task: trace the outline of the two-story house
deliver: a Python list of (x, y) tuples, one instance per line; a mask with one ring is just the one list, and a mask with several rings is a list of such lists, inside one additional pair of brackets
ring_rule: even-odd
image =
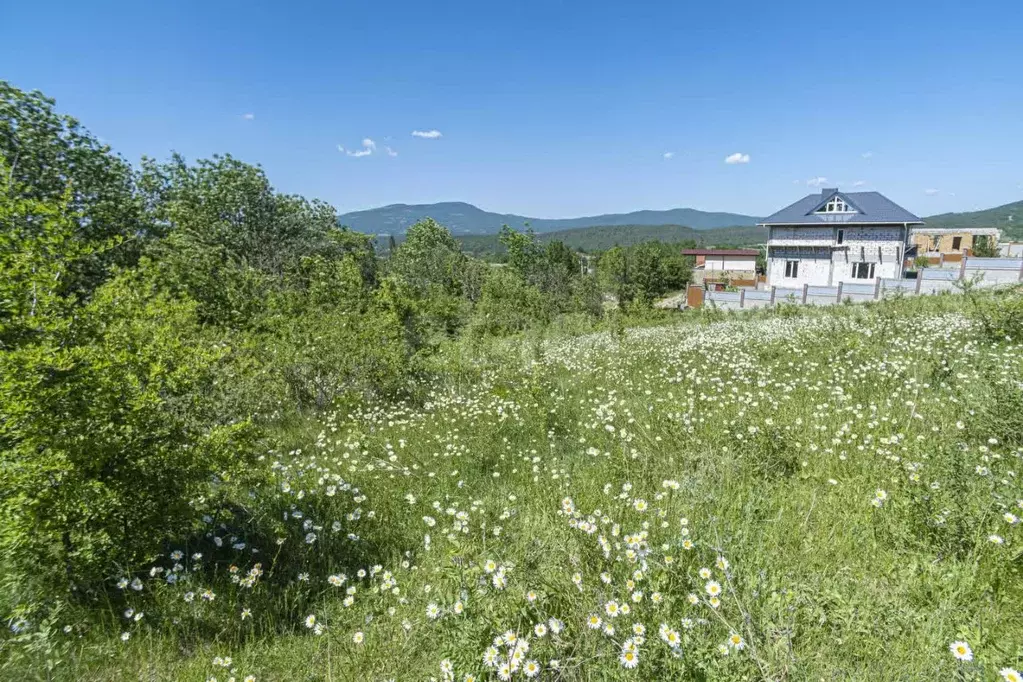
[(767, 252), (767, 277), (769, 286), (833, 286), (840, 282), (873, 283), (879, 278), (902, 278), (903, 264), (912, 226), (924, 224), (922, 220), (877, 192), (844, 192), (831, 188), (804, 198), (766, 218), (759, 224), (769, 228)]

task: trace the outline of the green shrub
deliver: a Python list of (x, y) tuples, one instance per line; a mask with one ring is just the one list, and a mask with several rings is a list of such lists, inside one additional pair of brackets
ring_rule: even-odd
[(982, 293), (976, 291), (973, 287), (967, 286), (964, 291), (971, 304), (972, 316), (980, 325), (987, 337), (994, 341), (1023, 341), (1023, 288), (1017, 287)]
[(123, 275), (97, 289), (95, 299), (80, 310), (64, 333), (52, 333), (0, 353), (0, 511), (0, 548), (10, 569), (54, 590), (88, 587), (112, 576), (119, 567), (132, 568), (151, 560), (166, 540), (188, 532), (199, 511), (194, 502), (215, 492), (217, 479), (229, 479), (244, 463), (254, 434), (246, 422), (220, 423), (213, 412), (216, 368), (226, 352), (202, 333), (196, 321), (194, 304), (160, 295), (138, 275)]
[(285, 409), (326, 408), (345, 393), (361, 397), (398, 395), (407, 389), (417, 373), (419, 351), (398, 313), (378, 299), (367, 311), (328, 307), (309, 311), (309, 315), (276, 317), (252, 344), (256, 357), (256, 366), (261, 368), (258, 385), (264, 395), (280, 396)]
[(495, 268), (483, 286), (481, 298), (474, 311), (470, 324), (473, 334), (487, 336), (504, 336), (522, 331), (535, 324), (548, 325), (552, 317), (550, 302), (537, 288), (530, 285), (510, 267)]
[(77, 216), (64, 204), (19, 198), (23, 194), (6, 179), (0, 190), (0, 269), (5, 273), (0, 285), (0, 547), (8, 589), (28, 578), (35, 587), (57, 595), (110, 577), (119, 566), (130, 567), (150, 560), (167, 538), (186, 532), (198, 511), (193, 502), (215, 491), (215, 478), (228, 478), (242, 464), (252, 435), (245, 421), (231, 423), (217, 414), (216, 371), (227, 351), (199, 328), (193, 302), (159, 293), (151, 270), (128, 271), (100, 286), (86, 305), (79, 303), (65, 276), (97, 251), (75, 238)]

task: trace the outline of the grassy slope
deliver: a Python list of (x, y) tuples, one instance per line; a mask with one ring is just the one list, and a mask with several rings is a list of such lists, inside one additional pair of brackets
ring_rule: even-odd
[[(557, 616), (567, 627), (559, 636), (531, 637), (527, 659), (561, 662), (561, 679), (814, 679), (911, 680), (992, 679), (999, 666), (1019, 664), (1023, 619), (1018, 564), (1023, 534), (1001, 518), (1020, 498), (1020, 417), (1023, 347), (984, 342), (963, 315), (957, 297), (930, 297), (871, 306), (750, 315), (708, 325), (697, 315), (675, 326), (636, 330), (620, 343), (604, 335), (554, 340), (539, 350), (518, 342), (497, 344), (485, 358), (452, 346), (445, 377), (425, 407), (384, 407), (332, 417), (284, 435), (276, 467), (277, 488), (257, 491), (244, 504), (279, 521), (279, 549), (270, 538), (244, 537), (261, 555), (207, 547), (204, 562), (238, 563), (244, 573), (258, 558), (267, 572), (254, 590), (239, 589), (200, 570), (178, 586), (146, 579), (146, 590), (111, 608), (113, 624), (87, 635), (67, 657), (70, 679), (228, 679), (228, 670), (212, 666), (213, 657), (230, 655), (238, 678), (316, 680), (441, 679), (440, 661), (450, 658), (457, 674), (482, 670), (481, 657), (492, 638), (510, 629), (528, 637), (534, 623)], [(633, 613), (613, 619), (614, 636), (586, 628), (587, 619), (612, 599), (630, 604)], [(617, 659), (634, 622), (647, 626), (638, 671), (624, 670)], [(382, 574), (358, 581), (355, 570), (377, 564), (392, 572), (399, 594), (381, 589)], [(325, 576), (342, 571), (357, 588), (350, 608)], [(677, 659), (657, 634), (662, 622), (681, 633), (683, 655)], [(975, 661), (960, 668), (947, 649), (958, 638), (973, 645)], [(725, 587), (720, 608), (711, 608), (701, 567)], [(483, 566), (490, 558), (505, 568), (507, 587), (495, 589)], [(181, 594), (210, 585), (217, 600), (184, 604)], [(120, 609), (133, 604), (149, 613), (139, 625), (120, 618)], [(743, 635), (745, 650), (716, 651), (732, 632)], [(318, 638), (301, 623), (311, 613), (328, 628)], [(305, 544), (306, 521), (321, 527), (316, 542)], [(426, 615), (430, 602), (445, 610), (436, 621)], [(871, 504), (880, 489), (888, 496), (882, 507)], [(1000, 547), (987, 540), (993, 532), (1007, 539)], [(125, 645), (115, 639), (121, 630), (134, 634)], [(254, 619), (240, 621), (243, 607), (252, 607)]]

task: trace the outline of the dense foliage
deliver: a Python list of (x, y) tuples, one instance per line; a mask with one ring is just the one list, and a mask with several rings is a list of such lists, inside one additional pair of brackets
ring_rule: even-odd
[(476, 340), (547, 326), (559, 315), (574, 314), (591, 327), (602, 319), (604, 306), (596, 275), (583, 269), (575, 252), (558, 241), (539, 243), (534, 234), (506, 230), (501, 239), (512, 255), (502, 269), (467, 256), (447, 229), (429, 218), (416, 224), (382, 261), (370, 237), (341, 227), (332, 206), (276, 192), (261, 169), (225, 155), (192, 163), (175, 154), (165, 163), (146, 158), (134, 169), (38, 93), (25, 93), (3, 82), (0, 86), (0, 432), (0, 489), (4, 507), (0, 535), (4, 579), (16, 601), (99, 598), (112, 574), (134, 570), (154, 560), (171, 540), (186, 540), (199, 518), (224, 504), (225, 482), (250, 477), (254, 447), (271, 431), (307, 412), (354, 400), (418, 398), (430, 357), (442, 343), (468, 330)]
[[(752, 246), (764, 243), (767, 238), (766, 228), (751, 227), (727, 227), (699, 230), (679, 225), (616, 225), (581, 228), (538, 234), (537, 238), (539, 242), (560, 241), (573, 250), (592, 254), (608, 250), (616, 246), (627, 247), (651, 241), (656, 241), (673, 244), (678, 248), (697, 248)], [(464, 251), (482, 258), (501, 261), (506, 257), (506, 251), (498, 235), (457, 236)]]

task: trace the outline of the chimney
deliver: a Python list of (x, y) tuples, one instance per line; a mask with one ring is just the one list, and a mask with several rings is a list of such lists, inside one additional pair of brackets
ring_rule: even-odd
[(822, 198), (827, 198), (838, 191), (838, 188), (826, 188), (822, 190)]

